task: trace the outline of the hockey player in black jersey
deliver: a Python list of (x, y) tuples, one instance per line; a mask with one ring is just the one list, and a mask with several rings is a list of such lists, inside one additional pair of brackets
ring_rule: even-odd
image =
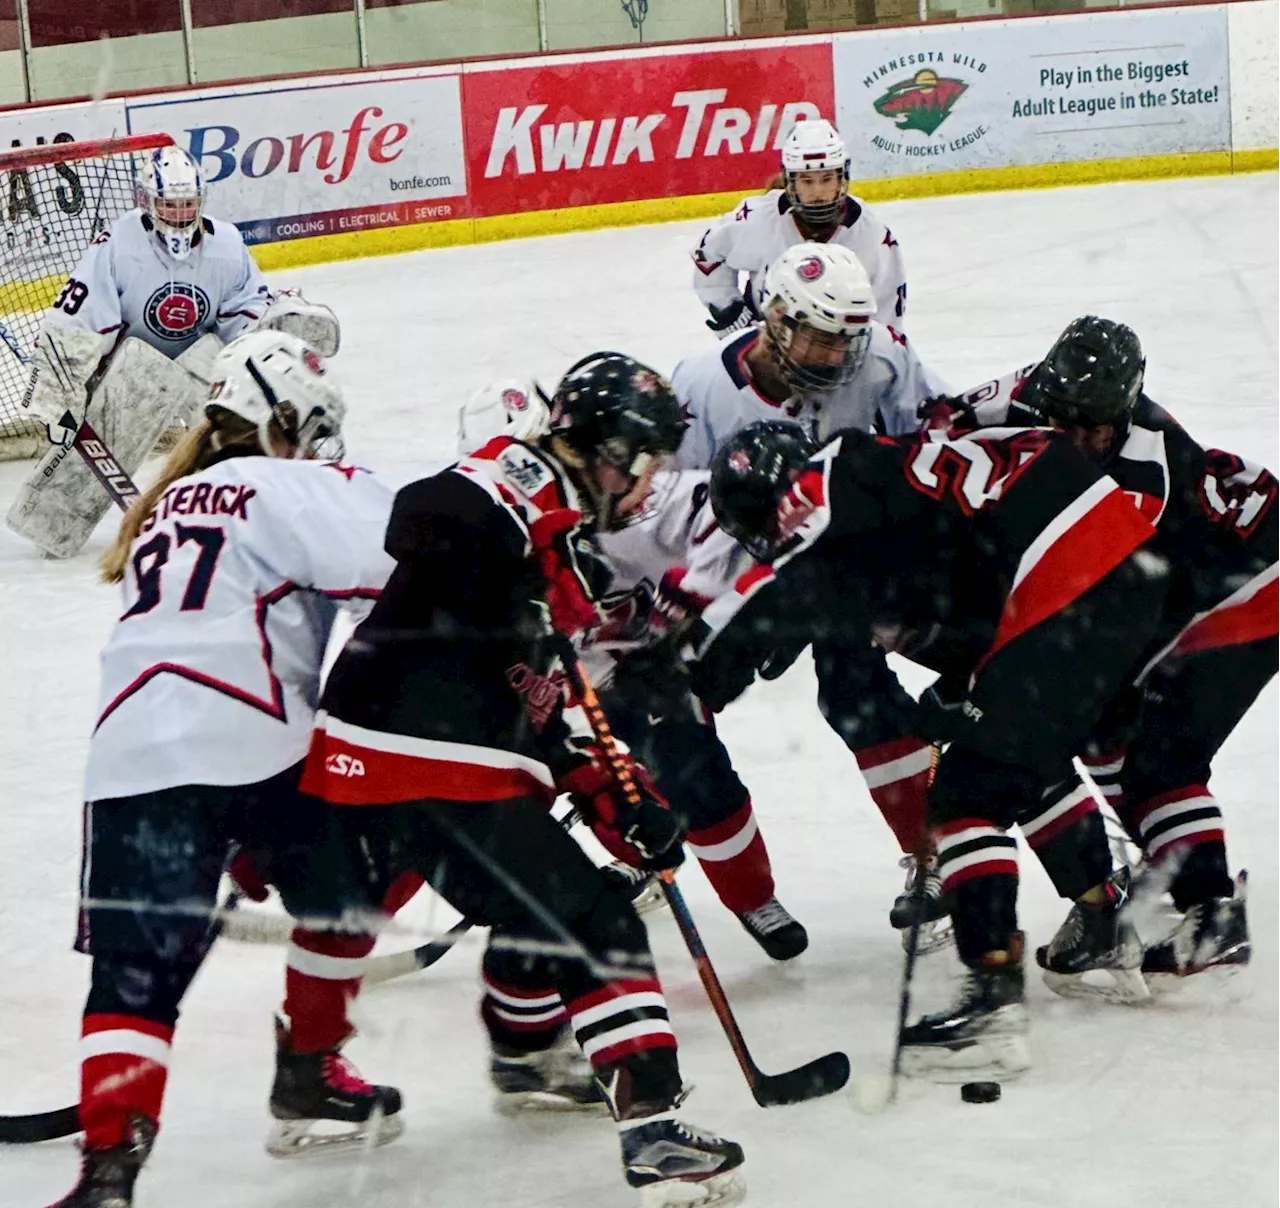
[[(1083, 757), (1142, 852), (1148, 886), (1167, 887), (1179, 916), (1170, 934), (1146, 935), (1142, 970), (1153, 990), (1177, 976), (1248, 963), (1250, 947), (1244, 904), (1244, 873), (1234, 883), (1228, 869), (1223, 816), (1208, 786), (1213, 757), (1277, 669), (1277, 481), (1270, 472), (1230, 453), (1202, 447), (1143, 391), (1145, 362), (1137, 335), (1123, 324), (1088, 315), (1070, 323), (1042, 362), (1029, 371), (1006, 415), (992, 415), (992, 404), (977, 409), (979, 420), (1028, 418), (1055, 424), (1127, 491), (1158, 530), (1154, 547), (1171, 564), (1171, 582), (1158, 634), (1134, 682), (1117, 697)], [(1051, 945), (1036, 952), (1050, 985), (1061, 992), (1082, 992), (1077, 968), (1096, 957), (1099, 910), (1081, 902)]]
[(677, 401), (662, 376), (618, 353), (588, 356), (567, 372), (552, 398), (550, 433), (532, 443), (499, 436), (448, 470), (404, 487), (396, 498), (385, 542), (397, 565), (372, 614), (356, 631), (333, 667), (317, 722), (303, 787), (341, 808), (338, 812), (378, 901), (386, 879), (409, 867), (467, 916), (492, 928), (483, 963), (482, 1016), (492, 1042), (491, 1077), (504, 1104), (540, 1102), (562, 1108), (605, 1104), (619, 1125), (625, 1178), (652, 1204), (729, 1204), (741, 1197), (741, 1147), (683, 1124), (674, 1114), (683, 1098), (675, 1038), (643, 925), (624, 896), (547, 812), (557, 793), (568, 793), (612, 853), (643, 869), (666, 870), (681, 863), (683, 831), (638, 764), (632, 768), (644, 794), (630, 805), (576, 702), (566, 700), (566, 643), (601, 620), (593, 533), (621, 523), (646, 497), (659, 460), (676, 449), (684, 426)]
[(1016, 1076), (1027, 1068), (1021, 934), (1017, 926), (1017, 849), (1007, 831), (1027, 806), (1068, 776), (1072, 757), (1152, 636), (1165, 588), (1161, 560), (1148, 552), (1154, 531), (1119, 487), (1081, 456), (1066, 435), (1037, 430), (972, 440), (881, 437), (845, 430), (802, 465), (754, 425), (727, 442), (713, 465), (712, 502), (722, 522), (762, 563), (705, 612), (693, 633), (692, 686), (715, 708), (742, 692), (779, 636), (817, 634), (857, 659), (874, 638), (903, 651), (960, 687), (954, 708), (940, 717), (926, 708), (914, 719), (917, 732), (949, 743), (937, 764), (928, 799), (942, 880), (954, 903), (952, 916), (959, 956), (970, 972), (956, 1007), (913, 1023), (904, 1032), (904, 1065), (909, 1071), (967, 1078)]

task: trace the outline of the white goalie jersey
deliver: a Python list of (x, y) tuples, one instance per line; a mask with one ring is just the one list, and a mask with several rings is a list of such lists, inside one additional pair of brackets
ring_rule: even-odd
[(111, 337), (121, 329), (174, 359), (204, 334), (212, 332), (225, 344), (255, 325), (268, 305), (268, 286), (246, 248), (238, 229), (231, 223), (203, 218), (200, 238), (184, 261), (168, 256), (148, 226), (150, 220), (138, 209), (123, 216), (89, 246), (44, 320), (52, 327), (75, 328)]
[[(704, 234), (692, 253), (694, 290), (705, 306), (725, 307), (745, 294), (754, 308), (758, 305), (764, 272), (784, 250), (806, 240), (795, 223), (786, 191), (779, 189), (744, 199), (734, 211), (717, 220)], [(904, 329), (907, 287), (902, 252), (889, 227), (856, 198), (846, 197), (843, 217), (829, 241), (848, 247), (858, 257), (872, 283), (877, 320), (900, 330)], [(740, 285), (739, 273), (749, 275), (745, 289)]]
[(375, 598), (395, 565), (382, 546), (395, 492), (367, 471), (330, 463), (239, 456), (177, 481), (164, 494), (134, 543), (123, 585), (123, 610), (101, 657), (100, 703), (86, 771), (85, 799), (92, 802), (189, 784), (235, 785), (259, 782), (303, 760), (309, 746), (325, 646), (339, 605)]
[(795, 395), (784, 404), (775, 403), (755, 390), (743, 361), (764, 332), (757, 326), (678, 363), (672, 375), (672, 386), (690, 421), (676, 457), (681, 468), (707, 468), (718, 447), (737, 431), (758, 420), (791, 419), (807, 428), (821, 444), (836, 430), (848, 428), (902, 435), (916, 431), (920, 425), (919, 410), (922, 404), (948, 392), (945, 383), (923, 364), (904, 335), (873, 321), (870, 348), (855, 377), (849, 382), (829, 392)]

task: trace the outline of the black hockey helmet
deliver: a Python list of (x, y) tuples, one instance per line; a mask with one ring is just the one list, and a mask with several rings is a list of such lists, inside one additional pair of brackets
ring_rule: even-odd
[(777, 515), (779, 504), (793, 482), (793, 476), (809, 461), (817, 448), (802, 426), (785, 420), (758, 421), (736, 432), (712, 458), (709, 497), (717, 522), (759, 562), (770, 562), (775, 555), (778, 538)]
[(1084, 316), (1073, 321), (1060, 336), (1023, 388), (1021, 400), (1057, 425), (1093, 428), (1107, 424), (1126, 427), (1142, 391), (1145, 363), (1141, 345), (1134, 331), (1124, 324), (1094, 316)]
[(658, 457), (676, 452), (688, 422), (667, 379), (656, 371), (620, 353), (601, 351), (580, 359), (566, 372), (553, 394), (551, 430), (585, 465), (597, 459), (630, 473), (638, 473), (635, 464), (642, 454)]

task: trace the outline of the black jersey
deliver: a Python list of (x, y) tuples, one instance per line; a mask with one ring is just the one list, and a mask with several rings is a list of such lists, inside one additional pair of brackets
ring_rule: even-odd
[(947, 439), (934, 432), (899, 439), (846, 430), (819, 452), (781, 502), (778, 522), (785, 541), (772, 565), (756, 567), (705, 611), (694, 684), (723, 704), (723, 683), (745, 688), (741, 667), (756, 667), (783, 634), (865, 650), (876, 631), (895, 628), (937, 633), (937, 643), (919, 660), (940, 670), (972, 675), (982, 663), (1028, 630), (1069, 606), (1154, 536), (1154, 529), (1116, 482), (1084, 458), (1065, 435), (1042, 429), (988, 430), (972, 438)]

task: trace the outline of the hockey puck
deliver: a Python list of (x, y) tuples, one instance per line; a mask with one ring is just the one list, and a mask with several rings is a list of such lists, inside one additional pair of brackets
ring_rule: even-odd
[(1001, 1087), (999, 1083), (993, 1082), (972, 1082), (961, 1085), (961, 1099), (967, 1103), (988, 1103), (998, 1101), (1001, 1096)]

